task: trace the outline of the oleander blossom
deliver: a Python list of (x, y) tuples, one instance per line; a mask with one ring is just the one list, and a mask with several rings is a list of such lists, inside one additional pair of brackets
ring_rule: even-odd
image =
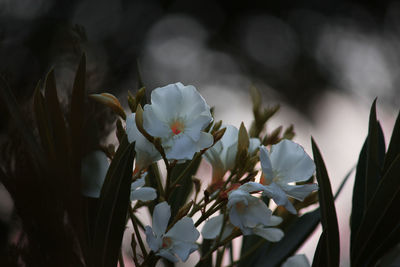
[[(239, 130), (235, 126), (229, 125), (225, 125), (226, 130), (223, 136), (214, 146), (207, 150), (204, 155), (207, 161), (212, 165), (213, 171), (212, 184), (216, 183), (219, 181), (221, 181), (226, 172), (233, 169), (235, 165), (236, 158), (238, 146), (238, 134)], [(248, 151), (250, 155), (254, 155), (259, 147), (261, 142), (258, 138), (250, 138), (249, 146)]]
[(249, 235), (253, 233), (252, 229), (259, 225), (269, 226), (272, 212), (264, 202), (260, 199), (250, 194), (250, 192), (255, 191), (259, 191), (259, 189), (254, 190), (249, 186), (240, 186), (238, 189), (234, 190), (229, 193), (227, 206), (229, 209), (229, 217), (230, 221), (234, 226), (239, 227), (244, 235)]
[(287, 197), (289, 196), (302, 202), (312, 191), (318, 190), (317, 184), (294, 185), (295, 182), (302, 182), (307, 180), (312, 176), (315, 171), (315, 165), (313, 161), (304, 150), (301, 146), (294, 142), (289, 140), (283, 140), (276, 145), (272, 145), (269, 153), (265, 146), (260, 146), (260, 160), (263, 173), (263, 179), (260, 181), (265, 185), (264, 194), (273, 199), (276, 204), (283, 206), (290, 212), (296, 214), (296, 210)]
[(151, 94), (151, 104), (145, 105), (143, 113), (143, 127), (152, 136), (161, 138), (162, 144), (168, 160), (188, 160), (192, 159), (195, 153), (203, 149), (210, 147), (213, 143), (213, 138), (211, 134), (202, 131), (212, 122), (212, 117), (210, 112), (210, 108), (206, 103), (204, 99), (198, 92), (194, 86), (185, 86), (181, 83), (177, 83), (154, 89)]
[(132, 113), (127, 117), (126, 122), (126, 131), (129, 143), (135, 142), (135, 148), (136, 156), (135, 169), (138, 171), (142, 170), (148, 167), (152, 163), (162, 158), (160, 154), (151, 142), (148, 141), (146, 137), (141, 134), (136, 125), (135, 118), (135, 113)]
[(157, 255), (167, 259), (173, 262), (179, 262), (178, 257), (184, 262), (187, 260), (190, 254), (198, 249), (196, 242), (200, 235), (195, 227), (191, 218), (185, 217), (181, 219), (167, 232), (166, 231), (171, 214), (170, 206), (165, 201), (156, 205), (154, 209), (152, 223), (152, 227), (148, 226), (145, 226), (146, 240), (151, 250)]

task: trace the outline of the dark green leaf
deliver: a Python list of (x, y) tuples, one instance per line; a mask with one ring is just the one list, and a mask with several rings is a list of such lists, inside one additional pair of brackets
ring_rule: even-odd
[[(172, 193), (169, 199), (169, 202), (171, 206), (171, 218), (175, 218), (174, 217), (182, 206), (183, 206), (191, 192), (193, 188), (192, 176), (197, 172), (199, 166), (201, 161), (201, 157), (196, 157), (192, 160), (195, 160), (192, 165), (189, 171), (187, 171), (185, 177), (182, 178), (176, 189)], [(181, 164), (177, 164), (174, 168), (172, 172), (171, 179), (171, 183), (175, 183), (174, 182), (192, 161), (188, 161)]]
[(321, 234), (319, 241), (316, 248), (312, 264), (312, 267), (314, 267), (325, 266), (324, 261), (326, 258), (327, 257), (326, 252), (327, 252), (326, 245), (326, 233), (324, 230)]
[(384, 240), (390, 233), (400, 222), (400, 215), (398, 211), (398, 207), (400, 203), (400, 155), (398, 155), (389, 168), (383, 177), (377, 188), (375, 193), (370, 201), (355, 239), (352, 250), (352, 264), (355, 265), (365, 263), (376, 249), (378, 247), (385, 242)]
[(366, 170), (365, 185), (364, 206), (367, 206), (376, 189), (380, 179), (380, 173), (385, 153), (385, 143), (381, 127), (376, 117), (376, 98), (372, 105), (370, 114), (369, 123), (369, 129), (367, 141), (367, 153)]
[(79, 177), (80, 173), (81, 166), (83, 133), (84, 121), (84, 115), (85, 107), (84, 109), (85, 97), (85, 88), (86, 66), (86, 58), (84, 54), (80, 61), (76, 74), (73, 86), (72, 97), (71, 101), (70, 122), (69, 120), (71, 138), (72, 148), (73, 165), (74, 169), (74, 174)]
[(321, 242), (321, 249), (319, 255), (318, 254), (319, 260), (322, 264), (321, 266), (339, 266), (340, 257), (340, 253), (339, 232), (335, 206), (328, 174), (327, 173), (325, 165), (320, 152), (314, 140), (312, 138), (312, 147), (316, 169), (316, 176), (319, 187), (319, 197), (321, 216), (321, 222), (324, 234), (323, 239)]
[(117, 266), (118, 256), (120, 251), (122, 239), (125, 228), (128, 205), (129, 205), (130, 189), (134, 156), (134, 144), (128, 144), (125, 137), (125, 144), (120, 146), (109, 168), (101, 193), (99, 201), (99, 210), (95, 225), (92, 256), (93, 266), (106, 267), (113, 267)]
[(15, 125), (19, 133), (32, 154), (32, 157), (36, 160), (32, 162), (36, 165), (34, 165), (37, 170), (42, 169), (46, 166), (43, 150), (36, 141), (34, 135), (33, 137), (32, 131), (27, 128), (28, 123), (27, 123), (23, 114), (19, 107), (14, 95), (6, 82), (3, 77), (0, 76), (0, 98), (2, 99), (2, 103), (6, 108), (10, 114), (11, 120)]
[(400, 154), (400, 113), (399, 111), (393, 130), (391, 138), (387, 152), (385, 157), (383, 170), (382, 175), (384, 175), (396, 157), (396, 156)]

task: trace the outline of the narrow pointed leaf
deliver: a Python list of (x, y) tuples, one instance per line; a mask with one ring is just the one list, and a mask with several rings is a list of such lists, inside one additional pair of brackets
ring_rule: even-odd
[(352, 253), (352, 264), (361, 264), (366, 262), (371, 254), (380, 243), (382, 243), (384, 238), (400, 223), (400, 215), (398, 211), (398, 207), (400, 204), (400, 178), (400, 155), (398, 155), (389, 168), (379, 184), (378, 187), (367, 208), (354, 243)]
[(102, 189), (99, 201), (99, 210), (95, 225), (92, 256), (93, 262), (93, 266), (106, 267), (112, 267), (117, 266), (118, 257), (121, 247), (122, 239), (125, 228), (128, 205), (129, 205), (130, 189), (134, 156), (134, 144), (120, 146), (111, 164), (107, 173), (105, 182)]
[(316, 176), (319, 187), (319, 197), (321, 216), (321, 222), (324, 234), (323, 239), (321, 242), (321, 249), (319, 255), (320, 259), (318, 260), (323, 264), (320, 266), (339, 266), (340, 257), (340, 253), (339, 232), (335, 206), (328, 174), (327, 173), (325, 165), (320, 152), (314, 140), (312, 138), (312, 147), (316, 169)]
[(400, 154), (400, 110), (393, 129), (393, 130), (391, 138), (385, 158), (384, 163), (383, 171), (382, 174), (385, 174), (388, 169), (396, 157), (396, 156)]

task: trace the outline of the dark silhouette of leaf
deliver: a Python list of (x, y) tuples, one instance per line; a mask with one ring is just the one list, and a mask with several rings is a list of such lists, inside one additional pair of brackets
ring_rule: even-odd
[(125, 228), (128, 205), (130, 204), (130, 187), (132, 175), (132, 171), (134, 156), (134, 144), (129, 144), (125, 135), (124, 139), (112, 161), (106, 176), (101, 193), (99, 203), (99, 210), (95, 225), (92, 256), (93, 266), (106, 267), (112, 267), (117, 266), (118, 256), (120, 251), (122, 239)]
[(382, 170), (382, 175), (384, 175), (396, 157), (396, 156), (400, 154), (400, 110), (394, 126), (394, 127), (391, 138), (385, 158), (384, 163), (383, 172)]
[(327, 173), (325, 165), (319, 150), (313, 138), (312, 141), (312, 147), (316, 169), (316, 176), (319, 186), (319, 197), (321, 216), (321, 222), (323, 230), (322, 239), (318, 247), (321, 247), (315, 252), (319, 254), (315, 256), (321, 265), (319, 266), (339, 266), (340, 258), (340, 253), (339, 232), (335, 206), (328, 174)]

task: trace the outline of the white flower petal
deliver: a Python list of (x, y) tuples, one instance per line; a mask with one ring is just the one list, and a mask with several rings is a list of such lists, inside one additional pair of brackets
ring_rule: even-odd
[(202, 134), (202, 129), (209, 125), (212, 120), (212, 117), (202, 115), (192, 120), (188, 121), (185, 122), (185, 131), (184, 129), (185, 134), (189, 136), (193, 141), (197, 142), (200, 138), (201, 132)]
[(302, 201), (312, 192), (319, 189), (317, 184), (294, 185), (282, 184), (280, 184), (278, 185), (285, 191), (287, 195), (292, 197), (300, 201)]
[(259, 183), (255, 182), (247, 182), (238, 188), (238, 190), (242, 190), (249, 193), (252, 192), (263, 191), (265, 190), (265, 186)]
[(283, 140), (275, 145), (271, 146), (270, 158), (274, 171), (279, 174), (279, 180), (286, 183), (293, 182), (297, 182), (304, 181), (308, 179), (312, 176), (315, 171), (315, 165), (313, 161), (307, 154), (301, 146), (296, 143), (289, 140)]
[(156, 137), (160, 137), (167, 136), (171, 135), (172, 131), (167, 123), (167, 122), (160, 120), (156, 115), (151, 105), (145, 105), (143, 109), (144, 109), (143, 114), (143, 126), (146, 131), (151, 135)]
[(250, 203), (249, 201), (249, 204), (242, 217), (245, 227), (253, 228), (254, 227), (259, 224), (267, 225), (269, 223), (272, 212), (263, 201), (259, 199), (254, 197)]
[(270, 223), (269, 221), (268, 226), (276, 226), (282, 223), (283, 219), (281, 217), (272, 215), (270, 219)]
[(164, 201), (156, 205), (153, 212), (153, 222), (152, 227), (153, 225), (153, 231), (156, 235), (158, 237), (165, 233), (166, 229), (167, 228), (169, 219), (170, 219), (171, 213), (170, 207), (167, 202)]
[(159, 119), (163, 121), (167, 121), (171, 118), (177, 117), (180, 113), (181, 106), (183, 103), (182, 95), (181, 91), (176, 84), (171, 84), (164, 87), (156, 88), (151, 93), (151, 106), (155, 114)]
[(198, 245), (192, 242), (185, 242), (177, 241), (176, 243), (175, 241), (172, 250), (173, 248), (174, 253), (176, 253), (183, 262), (184, 262), (188, 259), (189, 255), (198, 249)]
[(270, 185), (264, 186), (265, 190), (264, 189), (264, 194), (273, 199), (275, 203), (279, 206), (284, 206), (287, 210), (293, 214), (297, 214), (297, 212), (292, 204), (287, 197), (285, 192), (275, 183), (271, 183)]
[(265, 146), (261, 146), (260, 149), (260, 159), (262, 170), (265, 176), (265, 181), (266, 179), (267, 184), (270, 184), (272, 181), (274, 177), (273, 169), (272, 168), (272, 164), (269, 156), (269, 152), (268, 152), (266, 147)]
[(145, 176), (142, 176), (142, 177), (138, 179), (134, 182), (131, 185), (131, 190), (135, 190), (140, 187), (145, 185)]
[(196, 145), (192, 139), (188, 136), (182, 133), (178, 135), (174, 136), (174, 143), (171, 149), (167, 150), (166, 153), (166, 157), (169, 159), (173, 159), (180, 160), (184, 159), (189, 160), (193, 158), (195, 152), (198, 152), (197, 149), (192, 149), (197, 146)]
[(165, 235), (170, 237), (175, 240), (177, 240), (185, 242), (190, 242), (194, 243), (199, 237), (200, 233), (198, 231), (195, 227), (192, 219), (188, 217), (184, 217), (175, 224)]
[(200, 137), (197, 143), (198, 149), (199, 150), (195, 152), (199, 152), (199, 151), (209, 147), (213, 144), (214, 140), (212, 135), (210, 133), (202, 132), (200, 134)]
[(181, 92), (182, 98), (181, 115), (184, 115), (188, 117), (192, 117), (200, 115), (204, 115), (210, 117), (211, 117), (210, 108), (206, 103), (206, 102), (203, 97), (199, 94), (195, 87), (191, 85), (185, 86), (181, 83), (177, 83), (176, 85), (179, 89)]
[(147, 201), (154, 200), (157, 196), (156, 190), (154, 188), (148, 187), (144, 187), (131, 191), (130, 197), (131, 201), (138, 200), (143, 201)]
[(253, 155), (257, 150), (260, 146), (261, 145), (261, 141), (257, 138), (250, 138), (249, 142), (249, 146), (248, 151), (250, 155)]
[(155, 237), (152, 229), (150, 226), (146, 226), (145, 229), (146, 239), (147, 243), (152, 251), (156, 252), (160, 249), (162, 245), (162, 241), (161, 238), (159, 238)]
[(253, 233), (267, 240), (272, 242), (276, 242), (280, 241), (283, 237), (284, 235), (283, 231), (277, 228), (272, 228), (260, 226), (253, 228)]
[(226, 149), (225, 156), (225, 167), (227, 170), (231, 170), (235, 167), (238, 144), (236, 143), (234, 143)]
[(298, 254), (288, 258), (282, 265), (282, 267), (310, 267), (310, 264), (307, 258), (304, 254)]
[(221, 230), (222, 225), (224, 216), (225, 215), (221, 214), (220, 215), (210, 218), (205, 224), (202, 229), (201, 233), (204, 239), (213, 239), (217, 237)]
[(107, 157), (104, 152), (98, 150), (89, 154), (83, 158), (82, 163), (81, 178), (82, 176), (82, 187), (81, 191), (84, 196), (95, 198), (99, 198), (102, 186), (106, 176), (109, 166), (109, 162)]

